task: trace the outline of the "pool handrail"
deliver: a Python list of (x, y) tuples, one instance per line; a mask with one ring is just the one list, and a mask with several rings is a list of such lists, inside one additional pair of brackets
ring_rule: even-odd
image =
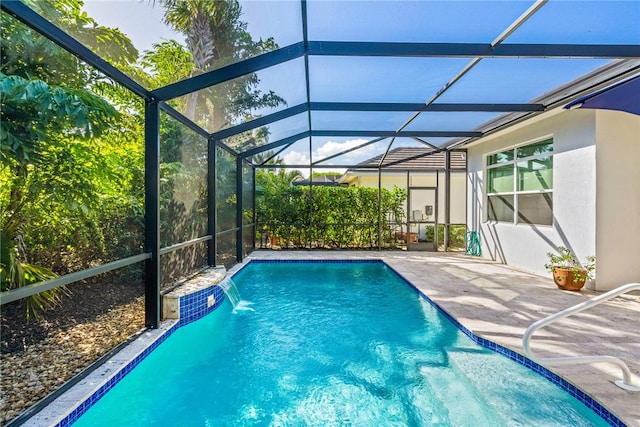
[(625, 293), (636, 290), (640, 290), (640, 283), (631, 283), (619, 287), (603, 294), (568, 308), (535, 322), (528, 327), (523, 336), (523, 349), (527, 357), (536, 362), (548, 366), (558, 366), (574, 364), (612, 363), (617, 365), (621, 368), (623, 375), (623, 380), (615, 380), (615, 384), (622, 389), (635, 392), (640, 391), (640, 387), (633, 384), (631, 371), (625, 363), (619, 358), (612, 356), (579, 356), (565, 357), (539, 358), (534, 355), (530, 348), (530, 341), (533, 334), (537, 330), (558, 320), (600, 304)]

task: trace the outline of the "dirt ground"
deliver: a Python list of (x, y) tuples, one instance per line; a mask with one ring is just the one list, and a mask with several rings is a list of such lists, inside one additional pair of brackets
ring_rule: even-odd
[(0, 366), (0, 426), (4, 426), (34, 404), (55, 390), (100, 357), (144, 327), (144, 284), (133, 275), (118, 274), (98, 278), (68, 286), (69, 295), (65, 295), (61, 303), (34, 319), (25, 320), (25, 307), (21, 302), (11, 303), (1, 307), (0, 338), (1, 343)]

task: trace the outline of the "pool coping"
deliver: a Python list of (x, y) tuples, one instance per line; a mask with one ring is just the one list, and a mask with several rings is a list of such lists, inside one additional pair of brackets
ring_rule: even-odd
[(553, 372), (523, 355), (495, 342), (476, 335), (430, 298), (401, 274), (392, 267), (385, 263), (389, 268), (410, 286), (433, 307), (450, 321), (462, 332), (477, 344), (482, 347), (504, 356), (538, 374), (570, 394), (612, 426), (619, 427), (626, 427), (626, 424), (602, 404), (575, 385)]
[[(179, 290), (180, 300), (184, 297), (189, 299), (184, 308), (180, 304), (180, 319), (163, 320), (158, 329), (144, 331), (137, 338), (92, 372), (67, 390), (48, 405), (27, 419), (20, 425), (40, 427), (45, 425), (59, 427), (70, 426), (143, 360), (159, 345), (172, 335), (176, 330), (205, 316), (219, 307), (225, 299), (219, 280), (215, 280), (207, 287), (195, 286), (189, 296)], [(479, 336), (475, 334), (429, 297), (414, 284), (382, 258), (318, 259), (249, 259), (245, 262), (236, 264), (227, 272), (223, 280), (227, 280), (252, 263), (381, 263), (412, 288), (426, 301), (473, 341), (482, 347), (504, 356), (536, 373), (564, 390), (581, 402), (610, 425), (616, 427), (628, 426), (601, 403), (570, 382), (544, 367), (511, 349)], [(204, 277), (209, 272), (216, 271), (216, 266), (203, 272)], [(211, 294), (215, 297), (211, 305), (211, 297), (207, 303), (207, 299)], [(204, 308), (194, 310), (193, 305)]]

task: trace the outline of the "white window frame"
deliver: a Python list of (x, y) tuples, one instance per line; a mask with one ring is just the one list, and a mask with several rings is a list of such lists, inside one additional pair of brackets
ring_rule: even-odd
[[(520, 220), (519, 216), (518, 195), (535, 194), (550, 194), (553, 199), (553, 188), (540, 190), (518, 190), (518, 175), (517, 164), (524, 161), (533, 160), (540, 158), (553, 157), (555, 152), (554, 149), (548, 152), (520, 158), (517, 157), (517, 149), (547, 141), (552, 143), (553, 148), (555, 148), (553, 135), (547, 136), (516, 145), (508, 147), (488, 153), (484, 157), (485, 195), (484, 200), (486, 208), (484, 210), (484, 221), (494, 223), (511, 224), (515, 225), (522, 224), (539, 227), (552, 227), (554, 219), (552, 218), (552, 224), (545, 224), (531, 223)], [(513, 165), (513, 190), (504, 192), (489, 192), (489, 170), (503, 167), (509, 165)], [(500, 196), (502, 195), (507, 196), (513, 196), (513, 217), (512, 221), (506, 221), (493, 219), (489, 219), (489, 196)], [(513, 160), (488, 165), (488, 160), (492, 155), (513, 150)], [(554, 173), (552, 166), (552, 174)]]

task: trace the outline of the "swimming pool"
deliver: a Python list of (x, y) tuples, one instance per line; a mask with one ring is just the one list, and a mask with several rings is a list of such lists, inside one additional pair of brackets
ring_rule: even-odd
[(267, 263), (254, 261), (234, 276), (243, 299), (252, 302), (251, 309), (233, 313), (228, 303), (201, 319), (177, 330), (74, 424), (79, 426), (120, 425), (410, 425), (493, 425), (607, 425), (604, 420), (567, 393), (528, 369), (477, 345), (388, 267), (381, 262), (353, 263)]

